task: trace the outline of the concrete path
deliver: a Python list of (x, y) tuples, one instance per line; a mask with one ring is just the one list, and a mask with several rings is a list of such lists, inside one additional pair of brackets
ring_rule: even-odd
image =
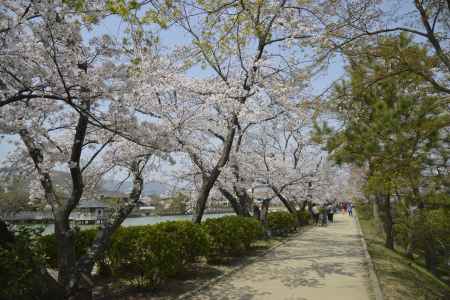
[(292, 238), (286, 243), (276, 248), (257, 261), (230, 275), (225, 277), (214, 284), (200, 291), (189, 299), (240, 300), (260, 299), (281, 300), (372, 300), (367, 265), (358, 229), (353, 219), (348, 216), (339, 214), (335, 216), (336, 222), (325, 227), (314, 227)]

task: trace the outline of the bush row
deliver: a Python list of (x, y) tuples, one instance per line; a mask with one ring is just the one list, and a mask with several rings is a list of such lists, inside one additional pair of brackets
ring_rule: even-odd
[[(111, 242), (102, 260), (98, 262), (101, 273), (112, 273), (116, 276), (123, 278), (137, 278), (135, 284), (141, 286), (154, 286), (181, 271), (187, 265), (195, 261), (198, 257), (208, 255), (209, 243), (209, 238), (204, 227), (187, 221), (172, 221), (153, 225), (126, 227), (119, 228), (112, 237)], [(75, 254), (77, 258), (83, 256), (95, 238), (97, 229), (79, 231), (75, 232)], [(51, 267), (56, 267), (56, 239), (54, 235), (41, 236), (40, 242), (46, 254), (46, 262)]]
[(286, 236), (287, 234), (295, 232), (299, 226), (305, 226), (309, 224), (311, 217), (310, 213), (307, 211), (297, 211), (296, 215), (287, 212), (282, 211), (276, 212), (269, 213), (268, 218), (268, 226), (270, 230), (272, 235), (279, 236)]
[[(92, 243), (96, 235), (97, 229), (91, 229), (80, 231), (78, 227), (74, 234), (75, 246), (75, 256), (78, 258), (84, 255), (89, 247)], [(51, 235), (45, 235), (40, 237), (40, 243), (44, 250), (45, 258), (47, 265), (55, 269), (57, 265), (57, 250), (56, 239), (54, 234)]]
[(225, 216), (225, 217), (214, 219), (207, 219), (203, 225), (207, 232), (210, 238), (210, 250), (208, 258), (216, 259), (222, 256), (236, 256), (240, 255), (249, 249), (252, 243), (263, 236), (264, 234), (263, 228), (258, 220), (251, 218), (247, 218), (235, 216)]
[(57, 285), (46, 273), (44, 267), (45, 253), (41, 247), (38, 238), (42, 230), (34, 228), (22, 226), (14, 228), (14, 231), (4, 223), (0, 221), (0, 237), (0, 299), (7, 299), (28, 300), (43, 299), (54, 300), (64, 298)]
[(288, 212), (279, 211), (281, 212), (273, 212), (268, 214), (268, 226), (270, 230), (272, 235), (279, 236), (284, 236), (288, 234), (296, 231), (298, 223), (296, 216)]
[(309, 224), (311, 219), (311, 215), (308, 211), (304, 210), (302, 211), (297, 211), (297, 215), (298, 221), (300, 226), (305, 226)]
[[(103, 259), (98, 264), (102, 273), (111, 273), (122, 278), (133, 278), (137, 286), (156, 286), (166, 279), (173, 276), (195, 261), (200, 257), (205, 257), (210, 261), (241, 255), (250, 249), (252, 243), (264, 236), (264, 231), (259, 221), (253, 218), (247, 218), (235, 216), (226, 216), (221, 218), (207, 219), (202, 225), (194, 224), (188, 221), (173, 221), (150, 225), (119, 228), (113, 236)], [(269, 229), (276, 235), (284, 235), (295, 231), (298, 223), (294, 215), (284, 212), (274, 212), (269, 214), (268, 219)], [(75, 232), (75, 253), (78, 258), (85, 254), (97, 234), (95, 229)], [(46, 263), (51, 267), (56, 268), (56, 240), (54, 235), (47, 235), (40, 238), (40, 243), (46, 254)]]
[(106, 254), (108, 263), (113, 273), (118, 276), (132, 276), (139, 275), (141, 280), (140, 285), (149, 285), (154, 286), (169, 277), (173, 276), (182, 270), (189, 264), (195, 261), (198, 257), (207, 255), (209, 244), (208, 236), (202, 227), (187, 221), (172, 221), (148, 226), (128, 227), (120, 228), (113, 236), (111, 245)]

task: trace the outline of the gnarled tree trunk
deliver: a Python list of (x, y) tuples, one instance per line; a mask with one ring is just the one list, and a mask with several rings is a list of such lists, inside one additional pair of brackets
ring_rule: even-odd
[[(75, 255), (74, 231), (70, 226), (69, 218), (70, 214), (80, 201), (84, 187), (80, 162), (82, 150), (86, 135), (88, 122), (88, 117), (82, 112), (78, 120), (72, 146), (69, 166), (72, 182), (72, 193), (68, 199), (59, 199), (56, 195), (49, 171), (43, 166), (44, 160), (44, 154), (39, 145), (27, 129), (22, 129), (19, 133), (33, 161), (48, 203), (52, 207), (55, 223), (55, 234), (57, 245), (58, 282), (64, 289), (65, 299), (91, 299), (90, 274), (96, 259), (102, 255), (113, 233), (133, 209), (141, 194), (143, 181), (141, 175), (142, 169), (137, 162), (132, 164), (130, 169), (134, 176), (134, 184), (130, 197), (131, 201), (115, 215), (112, 222), (104, 225), (98, 234), (87, 255), (77, 261)], [(83, 111), (89, 111), (90, 105), (88, 100), (82, 106)]]
[(381, 233), (384, 231), (384, 223), (381, 217), (380, 212), (380, 203), (383, 204), (382, 201), (381, 197), (376, 196), (371, 199), (372, 207), (372, 212), (374, 220), (374, 223), (378, 232)]
[(211, 171), (204, 170), (202, 164), (196, 159), (194, 154), (190, 153), (193, 158), (194, 162), (201, 168), (203, 173), (202, 178), (202, 183), (200, 191), (196, 201), (195, 207), (193, 212), (192, 221), (195, 223), (200, 223), (202, 219), (206, 205), (207, 200), (209, 196), (211, 190), (220, 174), (222, 169), (228, 161), (230, 154), (235, 134), (235, 127), (231, 126), (228, 130), (227, 136), (224, 140), (222, 148), (222, 152), (220, 157), (216, 164)]
[(264, 228), (267, 229), (268, 225), (268, 214), (270, 202), (270, 199), (264, 199), (262, 203), (260, 220)]
[(239, 199), (239, 203), (241, 208), (241, 216), (247, 217), (251, 216), (250, 211), (251, 199), (248, 194), (246, 190), (235, 185), (233, 188), (235, 192), (238, 199)]
[(289, 212), (295, 215), (297, 219), (296, 209), (295, 211), (295, 209), (288, 199), (284, 197), (281, 193), (275, 186), (271, 186), (272, 191), (275, 193), (275, 194), (281, 201), (285, 206)]
[(142, 169), (137, 161), (134, 161), (131, 166), (130, 169), (133, 175), (133, 188), (129, 195), (129, 202), (118, 210), (110, 221), (103, 224), (97, 234), (95, 239), (85, 255), (79, 259), (76, 263), (74, 272), (70, 274), (70, 280), (77, 284), (72, 287), (69, 299), (77, 300), (88, 299), (91, 297), (92, 286), (91, 285), (90, 275), (94, 265), (103, 255), (110, 241), (111, 237), (131, 212), (139, 200), (142, 192), (143, 186)]
[(219, 190), (224, 197), (228, 200), (237, 216), (241, 216), (243, 215), (242, 210), (240, 203), (237, 198), (233, 196), (233, 194), (229, 192), (229, 191), (222, 187), (219, 187)]

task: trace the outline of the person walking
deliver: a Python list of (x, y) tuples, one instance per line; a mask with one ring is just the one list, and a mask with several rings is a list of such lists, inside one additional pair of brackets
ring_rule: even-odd
[(334, 206), (330, 203), (327, 207), (327, 212), (328, 220), (330, 223), (334, 223), (333, 222)]
[(316, 225), (318, 225), (319, 221), (319, 212), (320, 214), (318, 207), (317, 208), (316, 204), (312, 204), (312, 206), (311, 210), (313, 217), (315, 226)]
[(327, 226), (327, 209), (326, 205), (323, 205), (320, 210), (320, 214), (321, 224), (323, 226)]
[(347, 209), (348, 213), (349, 216), (353, 216), (352, 210), (353, 208), (351, 201), (348, 205)]

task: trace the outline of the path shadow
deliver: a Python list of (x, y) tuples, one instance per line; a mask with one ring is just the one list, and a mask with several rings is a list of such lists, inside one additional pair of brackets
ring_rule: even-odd
[[(208, 299), (229, 300), (233, 299), (244, 300), (267, 298), (271, 299), (306, 300), (300, 296), (296, 297), (284, 298), (281, 294), (272, 294), (270, 286), (276, 286), (279, 293), (280, 289), (293, 290), (303, 287), (318, 289), (325, 288), (329, 279), (342, 277), (346, 284), (356, 278), (366, 280), (368, 279), (367, 264), (361, 242), (361, 236), (353, 231), (353, 227), (349, 227), (349, 221), (340, 220), (328, 227), (313, 228), (297, 238), (289, 240), (284, 244), (263, 256), (255, 259), (251, 264), (227, 277), (205, 290), (200, 292), (198, 296), (191, 299)], [(295, 292), (289, 291), (287, 296)]]

